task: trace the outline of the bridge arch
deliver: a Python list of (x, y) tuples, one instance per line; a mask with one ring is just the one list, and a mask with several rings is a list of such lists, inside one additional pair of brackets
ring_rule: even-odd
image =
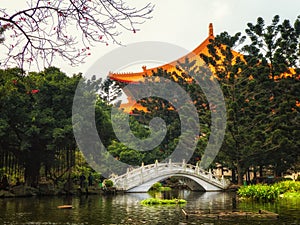
[(190, 164), (182, 163), (170, 163), (157, 163), (145, 166), (142, 165), (141, 167), (127, 172), (126, 174), (112, 178), (112, 180), (117, 190), (122, 190), (128, 192), (147, 192), (151, 187), (155, 183), (173, 176), (180, 177), (184, 177), (189, 179), (193, 181), (198, 184), (201, 190), (206, 191), (220, 191), (228, 188), (229, 182), (223, 178), (220, 179), (209, 172), (203, 170), (196, 166)]
[(185, 174), (173, 173), (175, 174), (170, 174), (157, 177), (137, 186), (127, 190), (127, 192), (147, 192), (152, 186), (154, 184), (157, 182), (161, 181), (173, 176), (180, 177), (188, 178), (198, 184), (198, 188), (195, 188), (195, 186), (191, 187), (189, 183), (187, 185), (190, 189), (194, 190), (203, 191), (220, 191), (223, 189), (211, 186), (209, 183), (197, 178), (197, 177)]

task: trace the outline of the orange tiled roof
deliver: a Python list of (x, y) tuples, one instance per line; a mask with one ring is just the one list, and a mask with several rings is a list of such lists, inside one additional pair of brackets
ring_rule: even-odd
[(109, 78), (116, 81), (124, 83), (136, 83), (143, 79), (144, 76), (151, 76), (154, 70), (155, 73), (158, 69), (166, 70), (168, 72), (172, 72), (176, 70), (176, 65), (178, 61), (180, 62), (184, 62), (187, 57), (190, 61), (196, 60), (196, 64), (202, 65), (203, 61), (198, 56), (202, 53), (207, 55), (208, 54), (208, 50), (207, 45), (209, 44), (209, 40), (214, 38), (213, 30), (213, 26), (211, 22), (209, 25), (209, 34), (207, 38), (197, 47), (191, 52), (184, 56), (176, 60), (164, 65), (153, 68), (147, 69), (146, 66), (142, 66), (143, 71), (134, 73), (111, 73), (109, 74)]

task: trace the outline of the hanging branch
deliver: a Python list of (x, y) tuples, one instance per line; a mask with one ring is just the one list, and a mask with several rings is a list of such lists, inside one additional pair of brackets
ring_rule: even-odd
[(0, 36), (0, 48), (5, 47), (5, 51), (1, 50), (1, 53), (5, 52), (6, 56), (0, 60), (2, 66), (7, 67), (13, 65), (17, 65), (21, 68), (28, 67), (34, 62), (39, 67), (40, 63), (43, 67), (51, 65), (54, 59), (59, 57), (73, 66), (82, 63), (86, 57), (90, 55), (90, 47), (97, 43), (102, 43), (106, 45), (110, 43), (115, 43), (120, 44), (118, 37), (123, 30), (135, 33), (137, 30), (136, 26), (151, 18), (150, 15), (154, 7), (150, 3), (141, 8), (130, 7), (122, 0), (53, 0), (49, 1), (41, 0), (31, 0), (28, 4), (28, 8), (16, 12), (10, 15), (4, 9), (0, 9)]

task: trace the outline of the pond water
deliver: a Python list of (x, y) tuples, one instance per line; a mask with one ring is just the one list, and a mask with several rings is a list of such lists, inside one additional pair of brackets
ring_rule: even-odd
[[(300, 225), (300, 200), (282, 200), (278, 202), (265, 204), (249, 203), (237, 203), (236, 206), (238, 210), (252, 211), (253, 210), (263, 209), (278, 213), (280, 216), (278, 220), (272, 221), (259, 221), (215, 220), (201, 219), (194, 217), (185, 218), (181, 209), (182, 208), (188, 212), (198, 210), (209, 210), (212, 212), (217, 212), (225, 210), (231, 210), (235, 207), (234, 194), (221, 192), (209, 192), (203, 193), (184, 190), (175, 193), (176, 196), (187, 200), (187, 204), (183, 206), (144, 206), (140, 204), (141, 200), (151, 197), (149, 193), (135, 193), (121, 194), (113, 196), (98, 196), (100, 195), (65, 198), (67, 197), (38, 197), (28, 198), (0, 199), (0, 224), (12, 224), (17, 225), (21, 224), (40, 225), (60, 225), (64, 224), (71, 225), (80, 225), (93, 224), (97, 225), (106, 224), (149, 224), (153, 225), (158, 224), (178, 225), (189, 224), (212, 225), (240, 225), (245, 224), (258, 225), (277, 224), (296, 225)], [(72, 209), (58, 209), (57, 206), (71, 203), (75, 207)]]

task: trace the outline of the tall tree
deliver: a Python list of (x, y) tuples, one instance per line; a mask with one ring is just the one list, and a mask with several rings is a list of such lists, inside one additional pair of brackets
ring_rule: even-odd
[[(296, 104), (299, 94), (297, 87), (299, 84), (299, 76), (296, 68), (299, 61), (299, 50), (297, 50), (299, 43), (299, 22), (297, 19), (294, 27), (290, 26), (287, 20), (279, 25), (279, 17), (275, 16), (271, 25), (265, 26), (263, 18), (258, 18), (256, 26), (249, 23), (246, 32), (250, 40), (250, 44), (244, 46), (243, 51), (244, 55), (234, 52), (234, 48), (244, 41), (247, 37), (241, 37), (241, 33), (231, 36), (226, 32), (219, 35), (213, 40), (209, 46), (209, 55), (200, 55), (213, 70), (223, 89), (227, 107), (228, 119), (226, 136), (222, 150), (224, 162), (231, 162), (233, 169), (236, 169), (238, 174), (238, 183), (242, 184), (243, 176), (249, 166), (264, 165), (268, 163), (274, 165), (274, 154), (277, 150), (281, 152), (280, 160), (276, 159), (277, 164), (283, 165), (283, 155), (288, 158), (287, 146), (293, 149), (298, 146), (298, 141), (294, 140), (294, 136), (297, 132), (297, 123), (298, 117)], [(287, 126), (283, 126), (283, 124), (289, 124), (290, 132), (286, 132), (282, 128), (288, 130)], [(275, 140), (283, 132), (287, 133), (280, 137), (281, 141)], [(291, 138), (294, 141), (286, 141)], [(286, 164), (290, 165), (291, 161)], [(290, 89), (286, 88), (290, 85)]]
[[(73, 134), (71, 119), (72, 113), (72, 105), (74, 93), (78, 82), (81, 76), (68, 77), (58, 69), (51, 67), (40, 73), (31, 73), (27, 76), (23, 76), (21, 70), (17, 69), (10, 69), (2, 72), (5, 76), (1, 76), (1, 113), (0, 117), (3, 122), (1, 125), (1, 150), (9, 151), (14, 154), (15, 158), (25, 171), (25, 180), (28, 185), (37, 185), (40, 175), (40, 171), (41, 167), (45, 167), (46, 171), (50, 171), (58, 160), (60, 153), (65, 154), (70, 160), (71, 154), (70, 150), (75, 150), (76, 146)], [(64, 152), (68, 150), (68, 154)]]
[(256, 136), (250, 134), (256, 126), (249, 109), (250, 107), (251, 92), (247, 83), (252, 82), (249, 75), (251, 75), (245, 69), (245, 63), (241, 54), (233, 51), (236, 46), (244, 40), (244, 37), (241, 37), (241, 32), (231, 37), (226, 31), (215, 37), (208, 46), (210, 55), (200, 55), (204, 60), (212, 69), (216, 78), (220, 83), (225, 99), (227, 111), (227, 128), (222, 148), (218, 159), (219, 161), (221, 156), (221, 163), (230, 166), (232, 169), (237, 170), (239, 184), (242, 183), (243, 176), (249, 166), (249, 155), (253, 154), (254, 148), (252, 145), (254, 142)]
[(299, 113), (300, 109), (298, 104), (300, 93), (300, 68), (300, 49), (299, 45), (300, 41), (300, 16), (292, 25), (289, 20), (284, 20), (281, 24), (279, 16), (274, 16), (271, 25), (266, 26), (265, 22), (262, 18), (258, 18), (256, 24), (249, 23), (246, 32), (252, 42), (244, 47), (243, 49), (247, 55), (247, 61), (253, 62), (253, 59), (259, 60), (260, 63), (255, 65), (252, 73), (254, 77), (261, 80), (263, 75), (265, 79), (257, 84), (257, 89), (264, 90), (265, 94), (263, 103), (267, 112), (268, 125), (265, 129), (267, 138), (263, 146), (267, 151), (260, 157), (264, 159), (264, 164), (268, 163), (274, 166), (276, 175), (280, 175), (288, 169), (299, 160), (299, 143), (300, 121)]

